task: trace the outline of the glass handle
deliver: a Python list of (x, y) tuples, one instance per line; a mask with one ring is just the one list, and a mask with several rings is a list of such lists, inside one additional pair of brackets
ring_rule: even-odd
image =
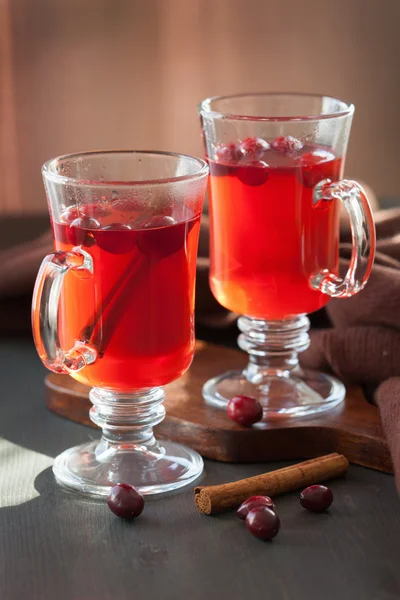
[(363, 289), (367, 282), (373, 265), (375, 253), (375, 228), (372, 211), (366, 194), (361, 185), (351, 180), (343, 180), (333, 183), (329, 180), (325, 180), (318, 183), (314, 190), (313, 201), (315, 205), (335, 200), (339, 200), (344, 204), (350, 219), (352, 241), (352, 249), (349, 269), (343, 278), (330, 272), (326, 269), (312, 275), (309, 281), (312, 287), (332, 297), (351, 297)]
[(58, 331), (59, 303), (63, 282), (69, 271), (79, 272), (82, 277), (87, 277), (93, 275), (93, 264), (91, 256), (80, 248), (79, 251), (66, 252), (58, 251), (50, 254), (45, 257), (40, 267), (34, 288), (32, 306), (32, 324), (34, 341), (39, 355), (44, 365), (53, 372), (62, 373), (71, 373), (79, 371), (96, 360), (98, 351), (87, 343), (77, 341), (72, 349), (66, 352), (60, 347)]

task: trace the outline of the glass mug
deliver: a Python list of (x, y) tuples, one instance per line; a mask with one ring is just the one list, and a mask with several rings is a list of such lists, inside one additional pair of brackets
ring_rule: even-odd
[(143, 494), (157, 494), (187, 485), (201, 474), (203, 466), (202, 458), (189, 448), (169, 441), (160, 443), (154, 438), (153, 427), (164, 419), (165, 411), (162, 403), (165, 395), (162, 386), (180, 377), (190, 366), (194, 352), (194, 294), (197, 248), (201, 215), (208, 174), (208, 165), (200, 159), (172, 153), (128, 151), (112, 151), (67, 155), (48, 161), (42, 169), (52, 223), (55, 251), (44, 259), (35, 284), (32, 313), (34, 340), (42, 362), (51, 371), (68, 374), (78, 381), (92, 387), (90, 419), (102, 428), (102, 438), (68, 450), (56, 458), (53, 469), (58, 481), (66, 486), (86, 493), (106, 495), (112, 485), (121, 482), (132, 484)]
[[(254, 396), (262, 403), (265, 420), (309, 415), (330, 409), (343, 401), (346, 389), (336, 378), (317, 372), (301, 370), (297, 354), (309, 347), (309, 320), (306, 315), (325, 306), (331, 297), (345, 298), (360, 292), (367, 282), (374, 258), (375, 232), (372, 213), (365, 193), (357, 182), (342, 179), (343, 170), (354, 107), (334, 98), (314, 95), (265, 93), (218, 97), (203, 100), (199, 108), (204, 143), (210, 170), (209, 184), (211, 264), (210, 283), (213, 294), (223, 307), (242, 315), (237, 322), (241, 332), (238, 345), (249, 354), (249, 363), (243, 372), (229, 372), (211, 379), (203, 388), (204, 401), (214, 406), (225, 407), (230, 398), (238, 394)], [(343, 277), (339, 271), (339, 215), (341, 203), (347, 209), (352, 231), (352, 252), (349, 269)]]

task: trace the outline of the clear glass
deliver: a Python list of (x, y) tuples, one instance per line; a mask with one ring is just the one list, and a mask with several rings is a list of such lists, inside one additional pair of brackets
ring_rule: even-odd
[(62, 156), (44, 164), (43, 173), (56, 250), (44, 259), (38, 274), (33, 297), (32, 316), (34, 340), (42, 362), (52, 371), (66, 374), (91, 387), (90, 398), (93, 404), (90, 414), (91, 420), (102, 428), (102, 439), (67, 450), (56, 458), (53, 469), (57, 479), (61, 484), (84, 493), (106, 495), (112, 485), (122, 482), (134, 485), (142, 494), (159, 494), (187, 485), (201, 475), (203, 464), (201, 457), (191, 449), (168, 441), (160, 443), (154, 438), (153, 427), (165, 417), (163, 386), (180, 377), (190, 366), (194, 352), (194, 290), (199, 227), (209, 167), (204, 161), (184, 155), (156, 152), (127, 152), (111, 151)]
[[(203, 392), (206, 403), (225, 408), (230, 398), (238, 394), (255, 396), (263, 404), (264, 420), (307, 416), (333, 408), (343, 401), (346, 388), (335, 378), (325, 374), (301, 370), (297, 355), (309, 346), (309, 320), (306, 315), (325, 306), (331, 297), (349, 297), (362, 290), (366, 283), (374, 260), (375, 232), (372, 214), (365, 192), (357, 182), (342, 179), (344, 163), (354, 107), (334, 98), (299, 94), (246, 94), (206, 99), (199, 107), (205, 149), (210, 168), (209, 186), (211, 263), (210, 282), (214, 296), (223, 306), (239, 315), (239, 346), (249, 354), (249, 363), (243, 372), (229, 372), (212, 379), (204, 385)], [(351, 225), (353, 248), (349, 269), (343, 276), (339, 270), (339, 212), (341, 203), (347, 210)]]

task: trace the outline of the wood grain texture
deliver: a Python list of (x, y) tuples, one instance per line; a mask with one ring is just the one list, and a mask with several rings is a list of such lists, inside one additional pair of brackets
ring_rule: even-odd
[[(56, 484), (48, 464), (54, 456), (66, 448), (86, 441), (97, 434), (94, 430), (58, 417), (46, 410), (43, 394), (44, 371), (31, 341), (1, 338), (0, 343), (0, 455), (2, 467), (0, 473), (0, 600), (156, 600), (316, 600), (322, 596), (324, 600), (397, 600), (400, 596), (400, 572), (398, 566), (400, 551), (400, 501), (395, 492), (393, 476), (350, 465), (348, 477), (330, 482), (335, 498), (329, 513), (312, 515), (300, 507), (296, 493), (276, 498), (282, 525), (279, 534), (272, 543), (264, 543), (251, 537), (233, 511), (218, 517), (201, 516), (193, 505), (193, 489), (146, 503), (144, 513), (134, 524), (118, 520), (107, 508), (105, 502), (86, 501), (65, 492)], [(284, 466), (278, 463), (239, 465), (206, 461), (203, 485), (213, 485), (248, 477)]]
[[(291, 420), (249, 428), (243, 428), (229, 420), (224, 411), (207, 406), (202, 399), (201, 390), (203, 383), (209, 378), (230, 369), (243, 368), (246, 358), (242, 352), (198, 341), (195, 358), (189, 371), (177, 381), (165, 387), (167, 416), (156, 430), (158, 436), (185, 443), (200, 452), (204, 457), (226, 462), (258, 462), (304, 458), (337, 452), (345, 455), (350, 462), (387, 472), (392, 472), (392, 464), (387, 444), (382, 431), (378, 409), (366, 402), (359, 388), (349, 388), (344, 406), (315, 419)], [(47, 405), (53, 412), (77, 422), (93, 426), (88, 414), (91, 406), (88, 397), (88, 388), (67, 376), (51, 374), (45, 380)]]

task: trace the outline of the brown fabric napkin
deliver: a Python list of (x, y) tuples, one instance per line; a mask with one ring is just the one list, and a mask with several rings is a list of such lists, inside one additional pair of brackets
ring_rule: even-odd
[[(398, 488), (400, 493), (400, 209), (388, 210), (375, 213), (377, 236), (377, 251), (376, 260), (368, 283), (362, 292), (349, 299), (332, 299), (327, 306), (327, 313), (332, 324), (331, 328), (312, 332), (310, 348), (300, 356), (303, 367), (310, 367), (333, 372), (344, 382), (359, 384), (374, 392), (373, 396), (380, 410), (383, 426), (392, 455)], [(348, 256), (348, 244), (343, 245), (343, 256)], [(344, 258), (341, 263), (347, 267), (348, 261)]]

